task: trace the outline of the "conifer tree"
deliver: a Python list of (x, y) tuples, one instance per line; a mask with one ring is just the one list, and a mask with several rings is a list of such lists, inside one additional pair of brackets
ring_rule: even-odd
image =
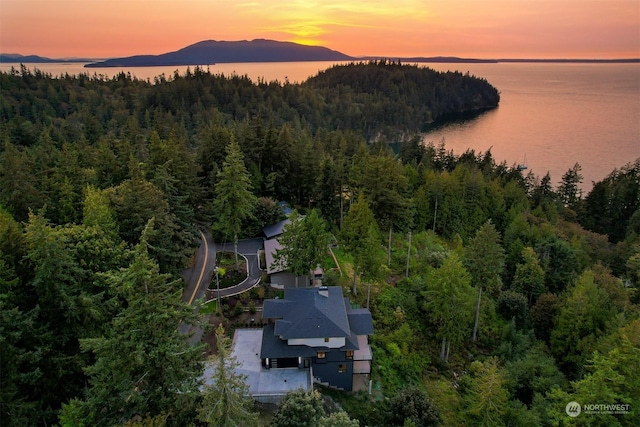
[(544, 271), (540, 265), (537, 253), (530, 247), (525, 247), (522, 251), (522, 257), (524, 262), (516, 266), (516, 270), (513, 282), (513, 288), (528, 297), (529, 304), (531, 304), (534, 297), (537, 297), (544, 292)]
[(38, 308), (26, 311), (19, 306), (19, 299), (16, 293), (19, 283), (14, 271), (3, 259), (3, 254), (0, 248), (0, 360), (2, 364), (0, 379), (0, 424), (8, 427), (41, 424), (46, 418), (42, 416), (39, 406), (42, 396), (34, 385), (39, 377), (36, 366), (41, 363), (41, 348), (36, 347), (40, 337), (48, 332), (38, 326), (36, 319)]
[(359, 183), (381, 230), (388, 231), (387, 264), (390, 265), (391, 255), (391, 237), (394, 229), (406, 230), (412, 221), (412, 207), (410, 199), (406, 197), (408, 182), (400, 162), (389, 154), (381, 153), (377, 155), (369, 156), (364, 163)]
[(234, 244), (235, 264), (237, 270), (239, 269), (237, 243), (243, 220), (251, 216), (257, 199), (251, 191), (252, 186), (250, 176), (245, 166), (241, 149), (233, 137), (226, 150), (227, 154), (221, 170), (218, 173), (219, 181), (215, 187), (216, 193), (214, 203), (214, 210), (218, 221), (216, 225), (223, 233), (232, 235)]
[(235, 371), (240, 365), (232, 351), (230, 338), (226, 334), (221, 323), (216, 330), (216, 345), (217, 353), (211, 360), (213, 371), (211, 383), (206, 385), (203, 391), (203, 400), (198, 409), (198, 419), (209, 425), (219, 427), (248, 426), (257, 423), (257, 415), (253, 410), (253, 401), (249, 394), (249, 387), (246, 382), (246, 376)]
[(60, 418), (62, 425), (87, 426), (109, 426), (123, 423), (138, 417), (164, 415), (170, 425), (183, 425), (195, 415), (195, 406), (202, 369), (200, 358), (202, 346), (191, 347), (177, 328), (181, 321), (196, 325), (197, 319), (191, 307), (181, 302), (180, 294), (169, 275), (160, 273), (157, 263), (149, 256), (147, 248), (147, 236), (154, 224), (151, 220), (132, 256), (132, 260), (127, 268), (104, 273), (104, 280), (116, 295), (122, 308), (101, 337), (81, 339), (81, 348), (95, 356), (95, 363), (85, 369), (90, 379), (84, 398), (73, 400), (63, 407)]
[(595, 281), (593, 270), (585, 270), (573, 286), (567, 289), (564, 300), (557, 315), (554, 328), (551, 333), (550, 348), (557, 360), (559, 365), (569, 377), (578, 378), (582, 375), (583, 366), (595, 348), (595, 343), (598, 338), (607, 334), (612, 325), (611, 321), (617, 311), (605, 289)]
[(424, 307), (428, 311), (431, 321), (439, 327), (436, 336), (441, 340), (441, 347), (440, 358), (447, 363), (451, 345), (459, 345), (467, 337), (472, 317), (472, 308), (474, 296), (474, 292), (470, 285), (471, 277), (455, 253), (451, 253), (444, 261), (441, 267), (432, 271), (427, 278), (427, 289), (423, 293), (426, 299)]
[(326, 231), (324, 221), (318, 216), (317, 211), (312, 210), (310, 214), (304, 217), (300, 216), (295, 210), (289, 217), (290, 221), (284, 228), (282, 235), (278, 237), (278, 241), (283, 248), (276, 250), (275, 263), (279, 266), (288, 270), (296, 276), (296, 285), (299, 276), (309, 274), (309, 278), (312, 278), (314, 269), (323, 263), (329, 241), (329, 236)]
[(478, 322), (483, 289), (486, 289), (494, 295), (499, 294), (502, 284), (500, 276), (504, 267), (505, 259), (504, 251), (500, 243), (500, 236), (498, 232), (490, 221), (489, 221), (476, 232), (476, 234), (465, 251), (465, 266), (471, 275), (473, 283), (478, 290), (478, 296), (475, 314), (475, 321), (472, 336), (473, 341), (477, 339)]
[(357, 295), (357, 274), (364, 274), (368, 280), (373, 280), (379, 276), (383, 262), (384, 262), (380, 255), (380, 237), (378, 228), (372, 211), (369, 206), (365, 197), (361, 194), (356, 202), (352, 205), (344, 219), (343, 227), (340, 234), (341, 240), (347, 250), (354, 257), (354, 277), (352, 289), (352, 294)]
[(319, 172), (316, 183), (316, 204), (322, 213), (323, 217), (333, 223), (338, 223), (341, 215), (342, 201), (342, 177), (340, 165), (336, 162), (332, 156), (325, 155), (320, 163)]
[(475, 425), (490, 427), (493, 426), (504, 426), (505, 424), (503, 417), (507, 410), (507, 404), (509, 397), (503, 372), (498, 366), (497, 358), (489, 358), (485, 362), (475, 361), (471, 364), (471, 369), (473, 377), (470, 383), (468, 398), (469, 412)]
[(565, 206), (573, 209), (582, 197), (582, 193), (578, 186), (582, 181), (583, 177), (580, 172), (582, 168), (579, 163), (574, 163), (576, 164), (562, 176), (562, 180), (557, 190), (557, 195), (559, 200)]

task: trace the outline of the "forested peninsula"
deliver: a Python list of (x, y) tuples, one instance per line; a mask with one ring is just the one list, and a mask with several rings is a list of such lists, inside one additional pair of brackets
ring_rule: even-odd
[[(499, 91), (482, 78), (382, 60), (335, 66), (301, 83), (252, 81), (247, 76), (211, 74), (199, 68), (145, 82), (122, 72), (112, 78), (90, 74), (53, 76), (23, 67), (0, 76), (0, 424), (8, 426), (41, 425), (83, 426), (288, 425), (300, 419), (310, 426), (590, 425), (635, 426), (640, 418), (640, 158), (614, 171), (585, 194), (580, 190), (581, 168), (577, 163), (561, 177), (525, 175), (517, 166), (497, 163), (490, 152), (454, 154), (443, 142), (423, 144), (420, 132), (432, 122), (499, 106)], [(177, 327), (182, 323), (205, 327), (218, 318), (229, 335), (242, 324), (239, 315), (275, 293), (266, 279), (243, 298), (226, 301), (212, 315), (199, 300), (190, 305), (180, 301), (185, 285), (181, 272), (192, 264), (204, 229), (220, 241), (259, 236), (261, 228), (283, 218), (280, 201), (291, 206), (301, 225), (297, 245), (312, 241), (306, 233), (321, 234), (325, 286), (341, 286), (353, 303), (371, 310), (374, 324), (371, 394), (342, 392), (319, 386), (309, 395), (294, 394), (274, 410), (256, 407), (242, 398), (241, 378), (229, 375), (229, 388), (201, 387), (203, 363), (208, 356), (230, 358), (224, 329), (220, 328), (216, 348), (190, 344)], [(618, 405), (616, 413), (569, 414), (568, 403)], [(211, 402), (238, 401), (233, 411), (215, 412)], [(234, 216), (225, 207), (238, 206)]]

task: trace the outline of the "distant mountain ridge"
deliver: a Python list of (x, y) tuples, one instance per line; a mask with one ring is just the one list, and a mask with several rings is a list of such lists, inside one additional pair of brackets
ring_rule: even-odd
[(63, 59), (50, 58), (36, 55), (25, 55), (9, 53), (0, 53), (0, 63), (63, 63), (68, 62), (73, 63), (94, 61), (94, 59), (81, 58)]
[(264, 39), (253, 39), (255, 40), (225, 41), (207, 40), (198, 42), (173, 52), (156, 55), (140, 55), (102, 60), (82, 58), (72, 58), (56, 59), (35, 55), (24, 55), (12, 53), (0, 53), (0, 63), (71, 63), (86, 62), (85, 67), (134, 67), (159, 66), (212, 65), (218, 63), (278, 62), (326, 61), (362, 61), (388, 59), (401, 61), (405, 63), (507, 63), (511, 62), (552, 63), (639, 63), (640, 58), (620, 59), (490, 59), (464, 58), (448, 56), (424, 57), (370, 56), (355, 57), (321, 46), (311, 46), (290, 42), (286, 42)]
[(208, 65), (218, 63), (267, 62), (327, 61), (344, 61), (356, 59), (340, 52), (319, 46), (308, 46), (290, 42), (284, 42), (262, 39), (257, 39), (250, 41), (221, 41), (209, 40), (196, 43), (176, 51), (157, 55), (142, 55), (111, 59), (85, 65), (85, 67), (121, 67), (199, 65)]

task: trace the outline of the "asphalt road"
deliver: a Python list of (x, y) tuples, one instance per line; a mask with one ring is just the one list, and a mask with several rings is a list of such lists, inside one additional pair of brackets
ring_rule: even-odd
[(202, 242), (197, 252), (195, 265), (191, 268), (183, 271), (183, 276), (187, 284), (182, 299), (184, 303), (192, 304), (194, 300), (204, 297), (208, 285), (211, 281), (215, 265), (216, 250), (216, 246), (210, 233), (206, 230), (204, 231), (198, 230), (202, 238)]
[[(196, 260), (194, 266), (183, 271), (183, 276), (187, 284), (182, 297), (182, 301), (189, 304), (204, 297), (208, 288), (212, 288), (214, 298), (217, 298), (217, 292), (212, 281), (215, 267), (216, 251), (234, 251), (233, 242), (217, 246), (208, 230), (199, 230), (202, 240), (201, 246), (197, 249)], [(247, 278), (237, 285), (220, 290), (220, 297), (223, 298), (244, 292), (259, 284), (262, 272), (259, 267), (258, 260), (258, 251), (263, 247), (263, 238), (247, 239), (238, 241), (238, 253), (247, 260), (248, 272)], [(200, 341), (203, 333), (202, 328), (184, 323), (177, 328), (182, 334), (192, 334), (188, 341), (193, 345)]]
[[(244, 257), (247, 261), (248, 271), (248, 277), (242, 282), (237, 285), (219, 290), (221, 298), (239, 294), (248, 290), (259, 284), (262, 272), (259, 267), (258, 260), (258, 252), (263, 246), (263, 238), (255, 238), (253, 239), (244, 239), (238, 241), (238, 253)], [(234, 247), (233, 242), (216, 246), (216, 251), (225, 251), (234, 252)], [(215, 283), (211, 283), (211, 287), (214, 298), (218, 298), (218, 294), (215, 288)]]
[[(211, 235), (208, 230), (198, 230), (202, 238), (202, 242), (196, 253), (196, 261), (193, 267), (183, 271), (183, 276), (187, 284), (182, 297), (182, 301), (191, 305), (196, 300), (205, 296), (207, 287), (211, 280), (215, 264), (216, 248)], [(177, 330), (184, 334), (193, 334), (189, 339), (190, 345), (195, 345), (201, 338), (203, 333), (202, 328), (185, 323), (181, 323)]]

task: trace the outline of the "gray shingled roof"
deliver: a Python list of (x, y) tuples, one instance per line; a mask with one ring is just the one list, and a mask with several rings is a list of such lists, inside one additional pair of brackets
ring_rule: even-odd
[(284, 317), (291, 309), (291, 305), (294, 302), (284, 299), (270, 299), (264, 301), (262, 317), (267, 318), (279, 319)]
[(345, 345), (346, 346), (341, 347), (340, 350), (353, 350), (351, 351), (359, 350), (359, 345), (356, 333), (352, 333), (352, 335), (346, 338)]
[(286, 288), (284, 299), (280, 300), (266, 300), (263, 309), (263, 318), (276, 318), (275, 334), (285, 340), (290, 339), (336, 337), (350, 337), (352, 333), (347, 315), (348, 308), (345, 303), (341, 287), (328, 287), (324, 288)]
[(362, 309), (350, 309), (347, 313), (348, 318), (350, 327), (353, 334), (358, 335), (372, 335), (374, 331), (372, 319), (371, 314), (368, 309), (360, 308)]
[(291, 222), (288, 218), (277, 223), (265, 226), (262, 230), (266, 238), (270, 239), (283, 233), (285, 225)]
[(274, 325), (270, 324), (265, 326), (263, 330), (260, 357), (261, 359), (270, 358), (281, 358), (304, 357), (313, 357), (317, 354), (316, 350), (311, 347), (303, 345), (292, 346), (288, 345), (287, 341), (282, 340), (274, 334)]

